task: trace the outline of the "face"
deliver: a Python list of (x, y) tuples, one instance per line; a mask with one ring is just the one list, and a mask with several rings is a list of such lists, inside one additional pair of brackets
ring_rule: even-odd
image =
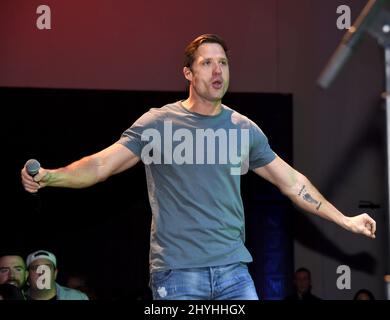
[(204, 43), (198, 47), (195, 53), (195, 58), (191, 68), (185, 67), (183, 71), (186, 79), (190, 81), (190, 93), (195, 98), (214, 103), (215, 102), (220, 102), (228, 88), (229, 82), (229, 72), (228, 59), (222, 46), (216, 43)]
[[(46, 259), (37, 259), (30, 264), (29, 269), (29, 276), (28, 281), (29, 279), (30, 288), (36, 290), (44, 290), (38, 288), (38, 282), (41, 284), (46, 284), (42, 281), (48, 279), (49, 283), (50, 283), (49, 290), (53, 288), (55, 285), (55, 281), (57, 274), (57, 269), (54, 268), (54, 266), (50, 260)], [(50, 274), (43, 276), (45, 272), (38, 272), (38, 266), (43, 265), (48, 267), (50, 271)]]
[(28, 273), (26, 270), (25, 263), (22, 257), (18, 256), (4, 256), (0, 258), (0, 284), (7, 283), (14, 285), (19, 288), (23, 287), (27, 279)]
[(297, 289), (300, 294), (305, 293), (309, 291), (311, 284), (311, 282), (309, 274), (307, 272), (301, 271), (303, 272), (297, 272), (295, 276), (295, 284)]

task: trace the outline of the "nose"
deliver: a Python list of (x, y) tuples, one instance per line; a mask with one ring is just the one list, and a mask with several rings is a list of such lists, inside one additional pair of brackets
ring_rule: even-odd
[(213, 71), (213, 73), (218, 75), (222, 73), (222, 69), (220, 64), (218, 63), (217, 62), (214, 66)]
[(15, 278), (15, 271), (11, 268), (8, 273), (8, 279), (10, 280), (14, 280)]

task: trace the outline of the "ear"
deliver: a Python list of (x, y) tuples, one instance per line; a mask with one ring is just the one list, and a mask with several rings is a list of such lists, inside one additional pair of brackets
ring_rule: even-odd
[(191, 69), (188, 67), (184, 67), (183, 69), (183, 73), (186, 79), (191, 82), (192, 80), (192, 75), (193, 77)]

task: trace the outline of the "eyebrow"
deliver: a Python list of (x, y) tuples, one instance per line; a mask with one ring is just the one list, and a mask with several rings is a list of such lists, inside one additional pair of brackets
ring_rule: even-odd
[[(210, 57), (200, 56), (198, 57), (204, 60), (213, 60), (214, 58), (215, 57)], [(228, 58), (226, 57), (221, 56), (216, 58), (218, 60), (228, 60)]]
[(18, 265), (14, 266), (0, 266), (0, 269), (4, 269), (17, 268), (25, 268), (25, 266), (21, 265)]

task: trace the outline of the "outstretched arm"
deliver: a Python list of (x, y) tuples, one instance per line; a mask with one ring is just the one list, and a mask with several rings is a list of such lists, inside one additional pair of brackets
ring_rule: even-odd
[(357, 233), (360, 233), (375, 239), (376, 222), (366, 213), (352, 217), (348, 217), (343, 214), (322, 196), (319, 192), (306, 177), (294, 169), (277, 156), (272, 162), (265, 166), (254, 169), (254, 172), (275, 185), (279, 188), (281, 192), (291, 199), (297, 206), (309, 212), (336, 223), (347, 230)]
[(116, 143), (109, 147), (95, 154), (88, 156), (76, 161), (65, 167), (51, 170), (40, 168), (39, 173), (33, 178), (28, 174), (25, 167), (21, 170), (22, 183), (26, 191), (33, 193), (37, 192), (40, 188), (48, 186), (56, 187), (79, 188), (83, 188), (88, 187), (105, 180), (110, 176), (123, 171), (135, 165), (141, 159), (123, 145)]

